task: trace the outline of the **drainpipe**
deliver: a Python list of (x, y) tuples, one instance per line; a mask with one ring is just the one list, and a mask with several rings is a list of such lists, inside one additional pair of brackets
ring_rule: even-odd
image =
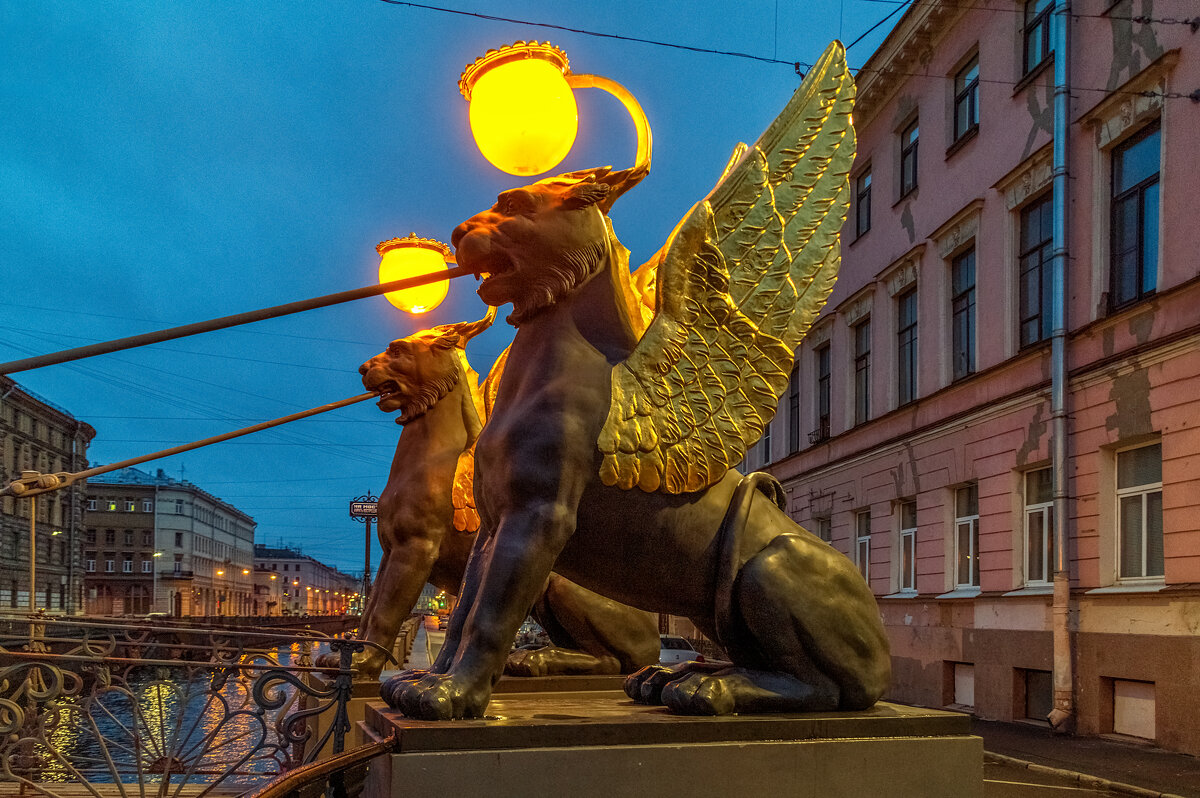
[(1054, 82), (1053, 177), (1052, 215), (1053, 219), (1051, 389), (1052, 451), (1055, 563), (1052, 611), (1053, 637), (1053, 709), (1047, 718), (1056, 733), (1070, 733), (1074, 724), (1073, 655), (1069, 626), (1070, 588), (1069, 557), (1068, 450), (1066, 405), (1067, 379), (1066, 356), (1066, 315), (1068, 260), (1068, 214), (1069, 54), (1070, 0), (1057, 0), (1054, 15)]

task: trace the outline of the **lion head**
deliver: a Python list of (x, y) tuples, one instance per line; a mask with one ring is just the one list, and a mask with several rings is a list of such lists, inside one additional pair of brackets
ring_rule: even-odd
[(615, 200), (644, 177), (645, 170), (627, 170), (615, 173), (607, 167), (561, 175), (501, 193), (495, 205), (460, 224), (451, 236), (458, 264), (472, 269), (484, 279), (477, 293), (491, 307), (513, 302), (514, 310), (508, 321), (517, 326), (584, 282), (603, 263), (613, 241), (605, 216)]
[(420, 417), (455, 387), (467, 369), (462, 350), (468, 341), (490, 326), (496, 313), (490, 309), (488, 315), (480, 321), (437, 326), (391, 342), (386, 350), (363, 363), (359, 369), (364, 387), (382, 394), (377, 407), (386, 412), (401, 411), (396, 423), (406, 424)]

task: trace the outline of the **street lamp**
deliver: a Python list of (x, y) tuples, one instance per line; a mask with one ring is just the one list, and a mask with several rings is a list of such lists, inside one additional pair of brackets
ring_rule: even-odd
[[(418, 237), (414, 232), (405, 237), (392, 239), (379, 243), (376, 248), (380, 256), (379, 279), (382, 283), (445, 271), (448, 263), (455, 262), (449, 246), (435, 240)], [(403, 311), (414, 314), (424, 313), (438, 306), (446, 297), (448, 290), (448, 280), (439, 280), (429, 284), (385, 293), (387, 300)]]
[(648, 121), (640, 105), (630, 92), (614, 81), (597, 75), (578, 75), (571, 73), (565, 52), (549, 43), (519, 42), (491, 50), (464, 69), (458, 84), (461, 93), (470, 104), (469, 115), (473, 135), (482, 154), (496, 167), (511, 174), (528, 176), (544, 173), (555, 167), (568, 153), (576, 136), (578, 124), (577, 108), (572, 90), (576, 88), (598, 88), (608, 92), (622, 102), (634, 121), (638, 139), (636, 168), (648, 170), (651, 156), (652, 139)]

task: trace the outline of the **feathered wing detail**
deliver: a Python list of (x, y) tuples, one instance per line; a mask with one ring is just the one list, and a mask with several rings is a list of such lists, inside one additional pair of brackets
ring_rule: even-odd
[(473, 493), (474, 459), (475, 444), (474, 442), (458, 457), (451, 493), (454, 528), (460, 532), (474, 533), (480, 529), (481, 521), (475, 505)]
[(783, 111), (754, 146), (737, 153), (710, 196), (692, 208), (659, 254), (632, 276), (635, 287), (644, 269), (653, 268), (656, 313), (632, 354), (613, 368), (610, 412), (597, 444), (603, 456), (600, 475), (604, 484), (672, 493), (699, 491), (717, 482), (761, 435), (787, 385), (795, 350), (832, 290), (840, 260), (838, 235), (848, 207), (848, 178), (856, 147), (851, 115), (855, 90), (840, 43), (830, 45)]

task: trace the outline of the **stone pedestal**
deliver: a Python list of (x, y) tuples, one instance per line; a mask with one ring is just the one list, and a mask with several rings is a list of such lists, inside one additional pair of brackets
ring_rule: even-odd
[(525, 679), (494, 693), (487, 719), (446, 722), (413, 721), (375, 701), (366, 705), (363, 729), (376, 738), (397, 734), (397, 752), (372, 768), (372, 796), (452, 794), (460, 797), (509, 795), (590, 797), (680, 795), (689, 797), (759, 795), (823, 798), (882, 796), (893, 798), (981, 798), (983, 740), (970, 735), (968, 715), (881, 703), (868, 711), (696, 718), (673, 715), (661, 708), (637, 705), (617, 690), (569, 690), (570, 676), (543, 680)]

